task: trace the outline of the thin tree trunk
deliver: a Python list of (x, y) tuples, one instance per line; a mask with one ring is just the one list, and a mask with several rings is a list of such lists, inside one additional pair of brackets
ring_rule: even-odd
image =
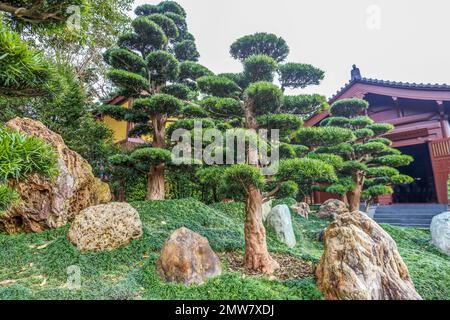
[[(148, 173), (147, 185), (147, 189), (146, 200), (165, 200), (165, 165), (163, 162), (162, 164), (152, 165)], [(152, 146), (155, 148), (165, 148), (165, 117), (162, 115), (156, 115), (151, 118), (153, 129), (153, 137)]]
[(147, 191), (146, 200), (165, 200), (165, 164), (160, 164), (158, 165), (153, 165), (150, 170), (148, 174)]
[(244, 262), (245, 268), (267, 274), (272, 274), (280, 266), (270, 255), (267, 248), (266, 239), (266, 232), (262, 220), (262, 195), (259, 189), (253, 186), (250, 186), (246, 201), (246, 210), (245, 233), (245, 258)]
[(348, 193), (347, 194), (348, 203), (350, 212), (357, 211), (359, 211), (361, 199), (361, 196), (364, 183), (364, 176), (362, 172), (357, 172), (353, 174), (353, 179), (356, 185), (355, 189)]

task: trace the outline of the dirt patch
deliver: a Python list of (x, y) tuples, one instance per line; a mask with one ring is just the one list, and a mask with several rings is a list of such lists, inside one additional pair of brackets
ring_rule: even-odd
[[(271, 256), (280, 264), (280, 268), (276, 270), (272, 277), (282, 280), (305, 278), (314, 276), (315, 270), (315, 264), (312, 262), (299, 259), (291, 255), (287, 254), (271, 253)], [(260, 275), (259, 273), (247, 270), (243, 266), (244, 255), (242, 253), (230, 252), (225, 252), (219, 254), (227, 272), (238, 272), (250, 276)]]

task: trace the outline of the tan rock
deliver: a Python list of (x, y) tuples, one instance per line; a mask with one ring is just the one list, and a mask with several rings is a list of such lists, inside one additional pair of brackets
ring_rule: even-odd
[(339, 200), (335, 199), (329, 199), (324, 202), (320, 207), (318, 212), (317, 213), (317, 217), (322, 218), (336, 218), (338, 215), (349, 212), (349, 211), (345, 203)]
[(93, 176), (91, 165), (77, 153), (69, 149), (64, 142), (61, 136), (48, 129), (40, 122), (24, 118), (16, 118), (6, 123), (7, 127), (41, 138), (55, 148), (59, 155), (58, 164), (60, 174), (54, 182), (34, 175), (26, 182), (10, 183), (18, 192), (22, 200), (21, 204), (8, 211), (0, 217), (0, 229), (10, 233), (14, 233), (23, 231), (30, 232), (39, 232), (51, 228), (56, 228), (66, 224), (75, 217), (80, 210), (93, 205), (110, 201), (111, 197), (109, 186)]
[(307, 219), (308, 219), (310, 211), (310, 209), (309, 205), (305, 202), (300, 202), (298, 203), (297, 203), (292, 206), (291, 207), (292, 210), (296, 212), (301, 216)]
[(188, 285), (193, 284), (201, 284), (210, 278), (221, 274), (221, 267), (220, 260), (211, 248), (207, 239), (189, 229), (182, 227), (173, 232), (162, 248), (160, 256), (157, 262), (157, 270), (163, 280), (167, 282), (176, 282)]
[(408, 270), (399, 253), (395, 241), (379, 225), (365, 214), (358, 212), (340, 214), (326, 230), (324, 236), (324, 253), (316, 269), (317, 283), (318, 288), (324, 293), (326, 299), (337, 300), (421, 300), (420, 296), (416, 291), (409, 275)]
[(72, 224), (68, 234), (68, 239), (81, 251), (108, 251), (118, 248), (127, 244), (132, 240), (142, 237), (142, 224), (138, 213), (132, 206), (127, 203), (112, 202), (108, 204), (93, 206), (83, 210), (78, 214)]

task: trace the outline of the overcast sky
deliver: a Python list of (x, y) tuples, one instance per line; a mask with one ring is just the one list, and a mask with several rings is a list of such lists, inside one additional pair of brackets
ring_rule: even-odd
[[(325, 79), (320, 86), (311, 87), (301, 91), (308, 93), (315, 92), (323, 94), (329, 97), (349, 80), (351, 65), (356, 64), (361, 70), (362, 76), (396, 81), (413, 82), (450, 83), (450, 1), (445, 0), (260, 0), (177, 0), (187, 10), (189, 31), (196, 37), (196, 44), (201, 55), (200, 62), (216, 73), (241, 71), (241, 64), (229, 56), (229, 45), (239, 37), (257, 32), (271, 32), (283, 37), (291, 48), (287, 61), (309, 63), (321, 68), (326, 72)], [(158, 4), (160, 0), (136, 0), (135, 5), (145, 3)]]

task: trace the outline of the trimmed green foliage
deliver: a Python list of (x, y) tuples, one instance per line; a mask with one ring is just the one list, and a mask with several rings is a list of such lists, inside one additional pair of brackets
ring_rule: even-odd
[(270, 82), (273, 81), (274, 73), (277, 69), (277, 64), (275, 60), (270, 57), (266, 55), (253, 55), (243, 60), (244, 70), (244, 76), (251, 82), (266, 81)]
[(165, 51), (160, 50), (151, 52), (146, 58), (148, 69), (150, 73), (151, 81), (154, 81), (158, 84), (163, 84), (167, 81), (172, 81), (176, 79), (179, 73), (179, 67), (177, 59), (170, 53)]
[(236, 97), (239, 93), (240, 89), (238, 85), (231, 80), (225, 77), (215, 76), (203, 76), (197, 79), (197, 83), (201, 91), (206, 94), (215, 96), (220, 97)]
[(276, 194), (277, 199), (278, 198), (296, 198), (299, 192), (299, 188), (297, 184), (293, 181), (285, 181), (281, 186), (279, 190)]
[(319, 85), (321, 80), (323, 80), (325, 72), (313, 66), (308, 64), (296, 63), (287, 63), (279, 66), (280, 82), (283, 88), (304, 88), (310, 85)]
[(148, 19), (160, 26), (166, 36), (171, 39), (175, 39), (179, 37), (179, 32), (177, 27), (174, 21), (168, 17), (162, 14), (153, 14), (148, 16)]
[(309, 95), (303, 94), (304, 95), (290, 96), (283, 96), (283, 104), (280, 110), (283, 112), (296, 114), (306, 119), (312, 115), (322, 111), (329, 107), (325, 96), (314, 94)]
[(314, 149), (320, 146), (330, 146), (337, 145), (344, 142), (351, 141), (355, 139), (355, 137), (351, 130), (343, 128), (337, 127), (308, 127), (298, 130), (295, 134), (295, 142), (306, 146)]
[(354, 117), (360, 115), (368, 109), (369, 105), (367, 101), (360, 99), (352, 98), (347, 99), (342, 99), (335, 102), (331, 107), (330, 111), (333, 116), (348, 117)]
[(262, 188), (265, 182), (264, 176), (261, 174), (259, 169), (254, 166), (249, 165), (245, 164), (236, 164), (238, 165), (233, 165), (225, 169), (224, 177), (227, 188), (232, 190), (236, 189), (245, 192), (251, 187)]
[(245, 90), (244, 94), (247, 99), (251, 100), (251, 104), (254, 109), (255, 115), (261, 115), (269, 113), (275, 113), (276, 111), (281, 105), (283, 95), (281, 89), (277, 86), (269, 82), (257, 82), (252, 84)]
[(302, 119), (296, 115), (290, 114), (276, 113), (278, 114), (265, 114), (257, 117), (257, 121), (261, 128), (264, 128), (268, 130), (276, 129), (280, 130), (280, 135), (287, 135), (292, 132), (295, 131), (301, 127), (303, 123)]
[(165, 94), (171, 95), (179, 99), (184, 100), (188, 100), (190, 96), (191, 92), (190, 88), (186, 85), (181, 83), (177, 83), (175, 84), (167, 85), (161, 88), (161, 92)]
[(179, 68), (180, 68), (179, 77), (180, 80), (189, 80), (194, 81), (201, 77), (206, 76), (212, 76), (213, 74), (214, 73), (207, 68), (193, 61), (184, 61), (180, 63)]
[(275, 61), (280, 62), (284, 60), (289, 53), (289, 48), (287, 44), (284, 39), (273, 34), (263, 33), (255, 33), (255, 34), (242, 37), (237, 40), (231, 45), (230, 52), (231, 56), (236, 59), (243, 60), (253, 55), (266, 55), (273, 58)]
[(213, 118), (226, 118), (239, 117), (243, 116), (243, 107), (241, 101), (237, 100), (233, 98), (223, 98), (211, 96), (205, 98), (198, 103), (206, 110), (207, 110)]
[(183, 41), (178, 43), (174, 45), (174, 51), (176, 58), (180, 61), (198, 61), (200, 55), (198, 52), (194, 41), (190, 40), (185, 40)]
[(145, 76), (145, 72), (146, 63), (142, 57), (135, 53), (125, 49), (119, 48), (113, 48), (105, 51), (104, 57), (108, 64), (117, 69), (123, 69), (123, 70), (139, 74)]
[(208, 116), (208, 112), (202, 107), (198, 105), (193, 103), (190, 103), (183, 107), (183, 108), (181, 112), (183, 116), (183, 117), (200, 118), (205, 118)]
[(182, 102), (177, 98), (171, 95), (165, 94), (156, 94), (148, 98), (140, 98), (135, 100), (134, 104), (134, 108), (147, 114), (176, 114), (181, 110), (182, 106)]
[(149, 84), (146, 78), (136, 73), (131, 72), (124, 70), (114, 69), (110, 69), (107, 73), (108, 78), (116, 85), (121, 87), (128, 91), (132, 95), (140, 95), (141, 91), (147, 88)]
[(151, 165), (163, 163), (172, 161), (170, 160), (172, 155), (170, 151), (164, 149), (158, 148), (149, 148), (145, 147), (137, 149), (131, 154), (130, 158), (133, 162)]
[(309, 188), (316, 182), (333, 182), (337, 180), (336, 175), (332, 166), (320, 160), (308, 158), (298, 158), (294, 159), (280, 160), (279, 169), (275, 177), (280, 181), (294, 181), (300, 186)]
[[(144, 42), (147, 46), (151, 46), (153, 48), (160, 49), (167, 44), (168, 39), (162, 28), (147, 17), (138, 17), (132, 21), (132, 26), (134, 30)], [(145, 50), (143, 53), (146, 54)]]

